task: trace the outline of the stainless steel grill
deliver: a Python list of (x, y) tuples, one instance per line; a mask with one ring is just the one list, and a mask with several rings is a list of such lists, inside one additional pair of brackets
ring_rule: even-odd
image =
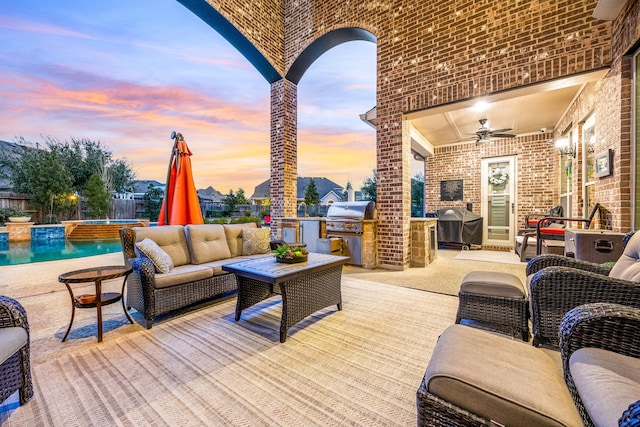
[(326, 226), (327, 238), (339, 238), (343, 241), (342, 249), (343, 255), (351, 257), (351, 264), (358, 265), (362, 265), (363, 261), (362, 239), (363, 227), (363, 222), (367, 220), (374, 220), (376, 216), (375, 203), (370, 201), (362, 201), (360, 202), (336, 202), (331, 205), (327, 211)]

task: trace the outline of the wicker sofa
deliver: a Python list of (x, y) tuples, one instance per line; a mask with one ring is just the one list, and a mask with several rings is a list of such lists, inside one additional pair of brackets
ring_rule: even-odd
[[(237, 291), (237, 284), (235, 275), (222, 271), (222, 266), (228, 263), (263, 256), (270, 252), (268, 236), (268, 229), (261, 229), (254, 223), (246, 224), (209, 224), (178, 226), (139, 227), (119, 229), (125, 264), (132, 267), (133, 271), (127, 281), (127, 306), (135, 308), (145, 319), (145, 327), (150, 329), (156, 316)], [(173, 267), (168, 272), (160, 273), (157, 266), (151, 258), (139, 249), (139, 244), (146, 239), (150, 239), (170, 257)], [(252, 235), (251, 242), (247, 241), (247, 235)]]

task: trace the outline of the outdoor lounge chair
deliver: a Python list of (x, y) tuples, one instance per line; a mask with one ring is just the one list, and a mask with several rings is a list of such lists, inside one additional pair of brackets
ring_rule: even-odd
[(30, 342), (29, 329), (26, 312), (22, 306), (14, 299), (0, 295), (0, 403), (16, 392), (19, 391), (19, 401), (21, 405), (25, 403), (33, 397), (33, 391), (30, 367), (30, 353), (29, 346)]
[(556, 351), (531, 347), (525, 343), (485, 331), (460, 325), (450, 325), (441, 335), (417, 392), (417, 426), (535, 425), (540, 426), (584, 426), (604, 425), (637, 426), (640, 412), (640, 377), (636, 372), (640, 371), (640, 310), (626, 306), (603, 303), (581, 305), (567, 313), (558, 329), (561, 346), (562, 369), (553, 359), (558, 356)]
[[(536, 228), (536, 254), (539, 255), (542, 253), (543, 241), (546, 240), (564, 242), (565, 232), (565, 228), (568, 222), (573, 223), (573, 222), (582, 223), (582, 228), (586, 229), (590, 228), (592, 221), (599, 209), (599, 203), (595, 203), (590, 212), (587, 218), (576, 218), (554, 217), (546, 217), (539, 219)], [(565, 227), (555, 227), (551, 226), (550, 221), (556, 224), (560, 221), (564, 222)]]
[[(562, 217), (564, 213), (564, 210), (562, 206), (558, 205), (550, 209), (544, 214), (528, 214), (524, 216), (525, 228), (518, 230), (517, 235), (515, 238), (515, 252), (523, 262), (531, 258), (536, 255), (536, 230), (538, 222), (541, 218)], [(559, 227), (563, 229), (564, 225), (549, 219), (545, 220), (545, 226), (550, 227)]]
[(558, 326), (565, 313), (573, 308), (583, 304), (601, 302), (624, 304), (640, 308), (640, 233), (629, 233), (630, 239), (623, 239), (626, 244), (624, 251), (613, 267), (589, 262), (553, 254), (542, 254), (530, 260), (526, 267), (528, 294), (531, 305), (531, 320), (534, 346), (546, 345), (557, 349), (558, 341)]

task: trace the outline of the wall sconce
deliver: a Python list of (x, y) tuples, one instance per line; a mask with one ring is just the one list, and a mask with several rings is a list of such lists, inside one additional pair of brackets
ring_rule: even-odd
[(574, 158), (576, 157), (577, 153), (576, 149), (575, 144), (571, 143), (568, 138), (561, 138), (555, 141), (555, 147), (560, 154)]

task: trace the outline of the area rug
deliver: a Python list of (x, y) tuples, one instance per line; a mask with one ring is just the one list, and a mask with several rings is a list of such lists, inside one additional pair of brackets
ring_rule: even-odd
[(484, 250), (468, 250), (464, 251), (461, 251), (454, 259), (463, 260), (510, 264), (522, 265), (526, 265), (526, 262), (521, 262), (519, 256), (512, 252)]
[(325, 426), (330, 425), (403, 426), (416, 424), (416, 393), (439, 334), (454, 321), (458, 300), (454, 297), (345, 277), (343, 281), (343, 311), (337, 311), (335, 306), (319, 311), (291, 329), (286, 342), (280, 344), (278, 331), (282, 304), (276, 297), (244, 311), (239, 323), (233, 320), (235, 299), (228, 299), (154, 325), (151, 330), (137, 330), (33, 366), (35, 398), (26, 405), (19, 407), (15, 395), (0, 407), (0, 423), (4, 426), (98, 425), (102, 426), (123, 425), (150, 426), (247, 425)]

